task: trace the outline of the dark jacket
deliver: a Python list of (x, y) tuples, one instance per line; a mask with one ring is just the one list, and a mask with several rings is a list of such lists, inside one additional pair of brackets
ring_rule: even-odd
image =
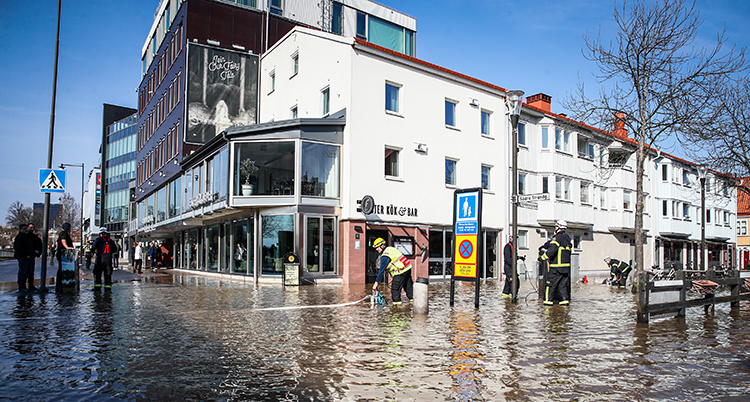
[(510, 272), (512, 272), (512, 249), (513, 245), (509, 242), (505, 245), (503, 253), (504, 261), (504, 271), (506, 275), (510, 275)]
[(572, 245), (570, 237), (564, 232), (558, 232), (549, 242), (549, 246), (546, 252), (540, 257), (544, 261), (549, 261), (549, 268), (551, 269), (555, 268), (560, 272), (569, 272), (571, 263), (571, 259)]
[(19, 233), (14, 240), (14, 258), (18, 259), (21, 258), (32, 258), (41, 256), (42, 248), (42, 241), (36, 234), (30, 233)]
[(92, 248), (95, 254), (95, 263), (98, 264), (105, 263), (112, 264), (113, 258), (117, 253), (118, 249), (115, 241), (110, 238), (106, 239), (99, 235), (94, 242)]

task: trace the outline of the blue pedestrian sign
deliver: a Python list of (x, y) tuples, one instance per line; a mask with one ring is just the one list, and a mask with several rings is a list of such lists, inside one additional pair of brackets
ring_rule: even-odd
[(39, 178), (40, 191), (43, 193), (65, 193), (65, 170), (59, 169), (60, 170), (50, 169), (40, 169)]

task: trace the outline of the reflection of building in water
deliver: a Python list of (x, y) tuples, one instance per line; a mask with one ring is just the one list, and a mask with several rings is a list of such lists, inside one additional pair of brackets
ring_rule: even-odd
[(456, 400), (481, 400), (480, 390), (483, 388), (477, 374), (483, 372), (478, 362), (484, 358), (479, 348), (480, 332), (476, 322), (478, 318), (476, 311), (467, 312), (461, 311), (456, 311), (451, 315), (450, 324), (450, 339), (453, 346), (452, 362), (449, 371), (454, 380), (454, 384), (452, 388), (458, 395)]

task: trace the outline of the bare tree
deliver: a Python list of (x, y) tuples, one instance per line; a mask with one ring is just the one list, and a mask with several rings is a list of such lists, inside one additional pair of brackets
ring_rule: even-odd
[(29, 223), (34, 221), (33, 210), (31, 207), (26, 207), (19, 201), (14, 201), (9, 207), (7, 212), (6, 219), (6, 223), (11, 227), (17, 229), (20, 224), (24, 224)]
[(71, 224), (71, 228), (74, 232), (80, 228), (80, 223), (81, 213), (80, 206), (74, 197), (68, 193), (64, 193), (59, 199), (60, 209), (55, 220), (53, 227), (58, 228), (62, 226), (62, 224), (66, 222)]
[[(684, 0), (661, 0), (654, 2), (637, 0), (630, 4), (623, 3), (621, 8), (615, 6), (614, 19), (617, 26), (617, 36), (611, 41), (602, 39), (600, 34), (594, 38), (585, 35), (584, 57), (597, 64), (600, 72), (594, 75), (602, 86), (597, 97), (586, 97), (583, 83), (579, 83), (577, 90), (562, 103), (579, 119), (601, 127), (615, 127), (619, 124), (633, 134), (637, 143), (636, 162), (635, 265), (640, 279), (644, 268), (643, 230), (644, 192), (643, 185), (644, 169), (648, 150), (667, 138), (688, 122), (703, 113), (706, 95), (713, 91), (734, 73), (745, 70), (744, 50), (724, 49), (725, 40), (724, 31), (718, 35), (716, 44), (710, 49), (693, 48), (693, 44), (702, 21), (694, 3), (686, 4)], [(639, 282), (639, 321), (644, 321), (643, 284)]]
[[(695, 161), (712, 169), (739, 177), (750, 177), (750, 78), (743, 76), (737, 79), (727, 83), (722, 89), (714, 93), (707, 103), (706, 108), (707, 112), (684, 125), (679, 134), (690, 155)], [(743, 186), (744, 191), (748, 192), (747, 188)]]

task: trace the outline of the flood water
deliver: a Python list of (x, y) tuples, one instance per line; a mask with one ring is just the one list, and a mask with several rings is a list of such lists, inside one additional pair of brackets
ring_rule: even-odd
[(430, 284), (430, 315), (413, 315), (409, 306), (372, 308), (368, 301), (337, 308), (282, 310), (257, 310), (272, 307), (336, 304), (360, 300), (370, 293), (367, 286), (318, 285), (287, 289), (279, 285), (258, 285), (177, 273), (140, 282), (116, 283), (111, 292), (94, 292), (85, 286), (78, 296), (0, 294), (0, 399), (93, 401), (122, 400), (193, 401), (217, 400), (236, 401), (280, 400), (289, 401), (367, 401), (371, 400), (426, 401), (621, 401), (652, 400), (687, 401), (737, 401), (750, 399), (750, 305), (731, 311), (728, 305), (717, 305), (715, 313), (705, 313), (702, 308), (689, 309), (686, 317), (654, 320), (648, 325), (636, 325), (634, 294), (592, 284), (574, 284), (571, 307), (542, 307), (529, 283), (522, 283), (518, 305), (500, 298), (500, 289), (495, 281), (483, 283), (479, 310), (473, 307), (474, 285), (458, 282), (455, 306), (449, 307), (449, 282)]

